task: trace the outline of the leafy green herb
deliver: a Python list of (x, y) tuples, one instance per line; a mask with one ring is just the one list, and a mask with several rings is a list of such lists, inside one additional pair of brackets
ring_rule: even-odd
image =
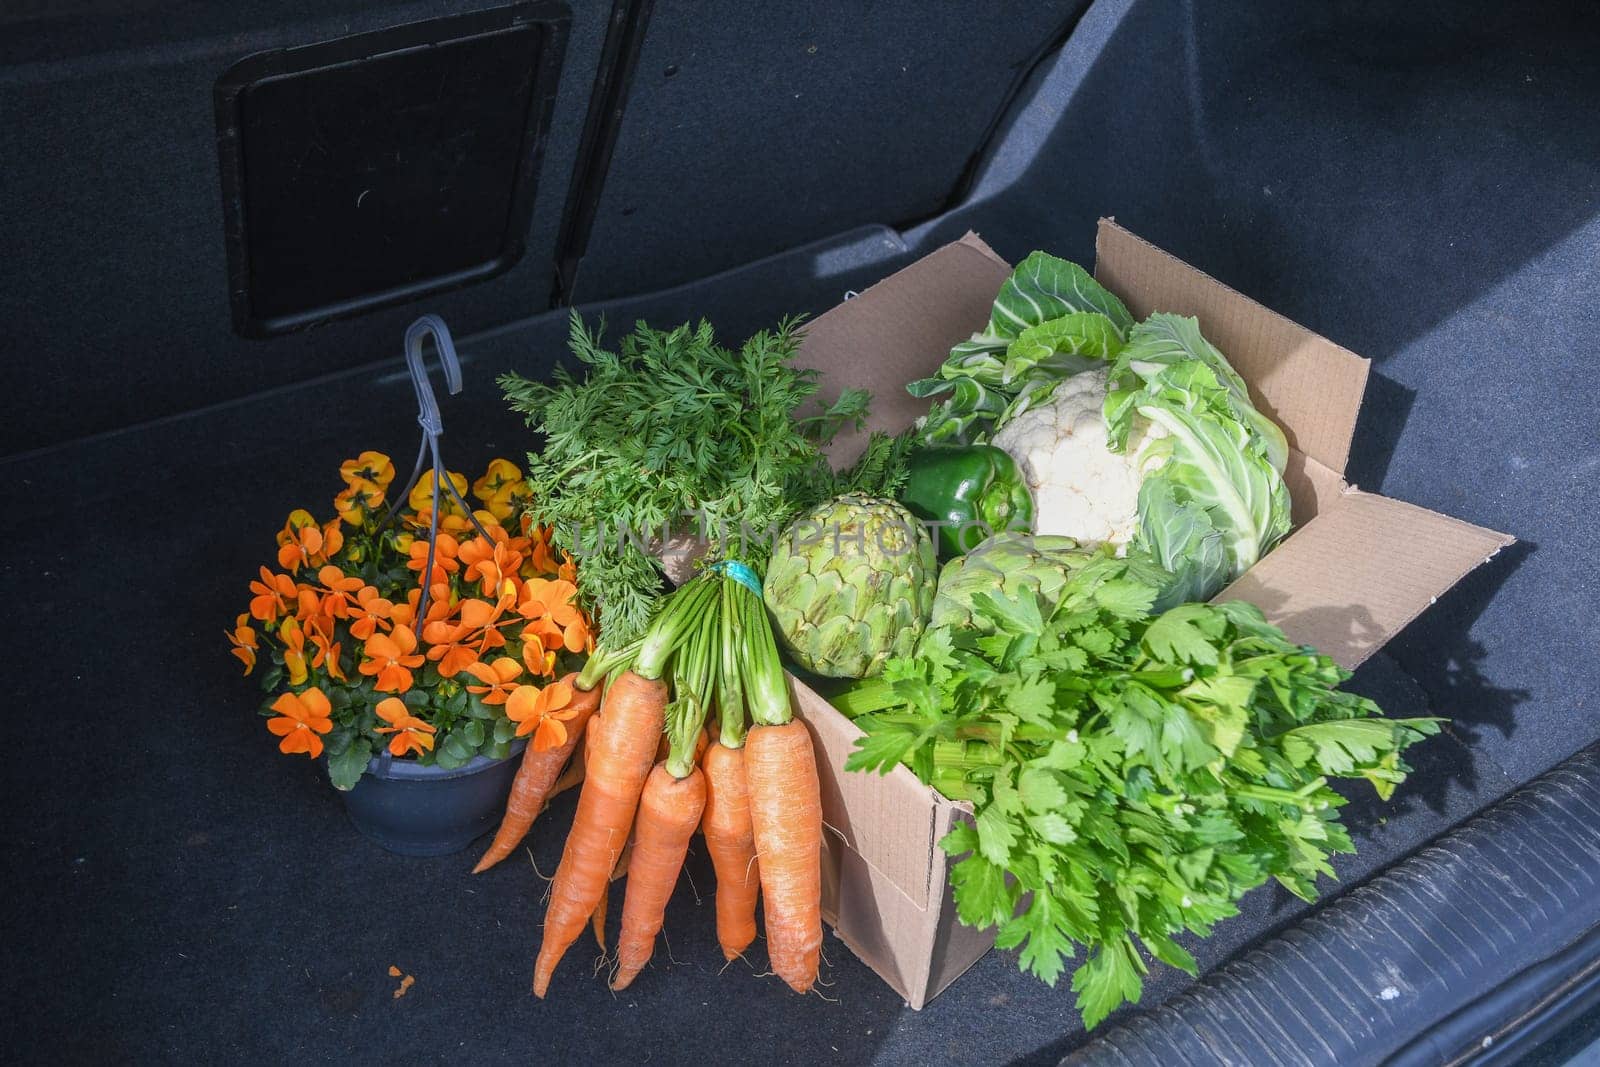
[[(867, 414), (868, 393), (852, 388), (816, 415), (797, 415), (817, 391), (817, 373), (791, 365), (799, 344), (799, 320), (791, 319), (752, 337), (736, 350), (720, 346), (707, 322), (660, 332), (640, 322), (614, 353), (602, 347), (601, 329), (591, 332), (574, 312), (568, 346), (585, 371), (580, 378), (561, 368), (552, 384), (508, 374), (499, 379), (506, 398), (544, 438), (543, 448), (529, 455), (530, 515), (555, 527), (557, 539), (582, 559), (578, 582), (582, 598), (599, 613), (609, 643), (624, 644), (641, 634), (663, 585), (663, 571), (651, 552), (652, 542), (665, 536), (699, 535), (713, 542), (713, 556), (737, 555), (759, 566), (777, 533), (802, 509), (834, 494), (839, 482), (818, 448), (846, 426), (859, 426)], [(875, 437), (857, 470), (843, 477), (892, 485), (904, 460), (894, 439)]]
[(1311, 649), (1293, 645), (1252, 606), (1241, 602), (1184, 605), (1153, 617), (1147, 613), (1157, 593), (1147, 562), (1098, 554), (1073, 569), (1056, 599), (1020, 589), (1015, 600), (980, 594), (973, 598), (974, 625), (933, 627), (914, 658), (892, 660), (881, 677), (857, 683), (833, 701), (866, 731), (846, 769), (887, 771), (901, 761), (946, 795), (972, 802), (976, 817), (940, 842), (958, 860), (951, 872), (959, 918), (968, 925), (998, 927), (997, 944), (1019, 951), (1019, 965), (1052, 985), (1082, 950), (1071, 984), (1087, 1026), (1094, 1026), (1125, 1001), (1138, 1000), (1150, 956), (1194, 974), (1195, 961), (1173, 938), (1184, 930), (1205, 937), (1246, 892), (1272, 877), (1301, 897), (1314, 900), (1318, 875), (1332, 875), (1329, 856), (1354, 849), (1336, 814), (1344, 799), (1328, 785), (1330, 778), (1367, 778), (1384, 798), (1405, 776), (1402, 749), (1437, 730), (1437, 719), (1386, 720), (1371, 701), (1336, 689), (1349, 673)]

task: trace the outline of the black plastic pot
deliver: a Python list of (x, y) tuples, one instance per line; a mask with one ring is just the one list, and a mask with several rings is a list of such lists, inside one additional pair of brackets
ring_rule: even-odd
[(455, 769), (421, 765), (409, 759), (393, 759), (386, 751), (373, 758), (354, 788), (341, 794), (354, 827), (389, 851), (407, 856), (435, 856), (456, 853), (499, 823), (526, 741), (517, 740), (504, 760), (479, 756)]

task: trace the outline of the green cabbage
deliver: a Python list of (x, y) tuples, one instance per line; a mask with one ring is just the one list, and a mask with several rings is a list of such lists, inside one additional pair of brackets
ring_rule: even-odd
[(1133, 546), (1151, 553), (1175, 577), (1158, 602), (1160, 608), (1208, 598), (1252, 566), (1290, 530), (1290, 497), (1281, 476), (1288, 446), (1280, 429), (1252, 406), (1245, 383), (1201, 334), (1195, 319), (1157, 312), (1130, 331), (1129, 341), (1112, 366), (1104, 410), (1112, 449), (1124, 448), (1137, 417), (1167, 432), (1148, 441), (1139, 459), (1146, 473), (1139, 492), (1139, 531)]
[(1168, 368), (1193, 361), (1202, 362), (1228, 391), (1230, 406), (1235, 417), (1249, 426), (1266, 448), (1273, 467), (1282, 474), (1287, 458), (1287, 442), (1280, 428), (1253, 406), (1245, 383), (1220, 352), (1203, 337), (1195, 318), (1157, 312), (1134, 328), (1112, 371), (1112, 385), (1127, 384), (1133, 376), (1147, 383)]

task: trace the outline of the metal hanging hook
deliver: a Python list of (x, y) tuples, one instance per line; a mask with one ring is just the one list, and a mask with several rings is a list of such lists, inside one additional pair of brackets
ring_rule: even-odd
[(443, 432), (442, 418), (428, 374), (423, 349), (425, 340), (431, 337), (438, 352), (450, 395), (461, 393), (462, 377), (459, 362), (449, 328), (437, 314), (427, 314), (414, 321), (404, 333), (405, 358), (418, 405), (417, 420), (423, 432), (414, 470), (380, 526), (386, 526), (397, 514), (431, 460), (433, 482), (428, 551), (425, 568), (421, 578), (421, 593), (414, 622), (419, 636), (426, 615), (435, 560), (442, 486), (461, 507), (476, 531), (488, 541), (492, 539), (448, 476), (441, 459), (439, 440)]

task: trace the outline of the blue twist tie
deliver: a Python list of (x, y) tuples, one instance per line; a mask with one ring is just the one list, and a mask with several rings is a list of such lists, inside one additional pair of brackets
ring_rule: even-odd
[(716, 571), (746, 587), (758, 597), (763, 595), (762, 585), (758, 576), (752, 568), (741, 562), (733, 560), (724, 560), (714, 566)]

